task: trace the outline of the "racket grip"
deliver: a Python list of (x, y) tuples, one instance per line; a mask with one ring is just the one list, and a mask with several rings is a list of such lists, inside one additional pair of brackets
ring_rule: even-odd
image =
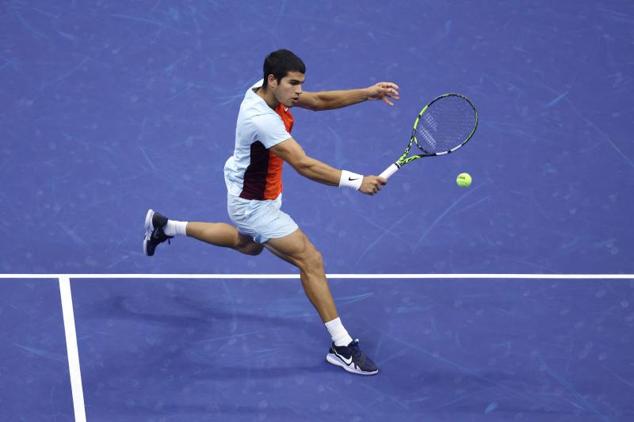
[(391, 176), (397, 171), (399, 170), (400, 166), (399, 166), (395, 163), (393, 163), (380, 174), (379, 177), (383, 177), (383, 178), (387, 179)]

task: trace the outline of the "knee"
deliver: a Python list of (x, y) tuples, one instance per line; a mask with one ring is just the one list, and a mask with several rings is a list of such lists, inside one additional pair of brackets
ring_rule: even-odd
[(318, 250), (314, 248), (310, 248), (304, 255), (300, 263), (300, 268), (305, 271), (309, 270), (322, 269), (323, 267), (323, 259), (322, 255)]
[(259, 255), (262, 251), (264, 247), (263, 245), (255, 242), (249, 238), (243, 235), (239, 235), (234, 249), (244, 254), (254, 256)]
[(245, 254), (253, 256), (256, 256), (260, 254), (264, 248), (263, 245), (255, 243), (251, 243), (239, 249), (239, 251)]
[(264, 247), (264, 246), (260, 244), (256, 244), (250, 248), (247, 253), (249, 255), (256, 256), (260, 254), (263, 251)]

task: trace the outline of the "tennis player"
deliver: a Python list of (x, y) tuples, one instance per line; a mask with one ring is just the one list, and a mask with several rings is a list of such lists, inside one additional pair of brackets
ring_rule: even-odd
[(358, 340), (353, 340), (340, 319), (326, 278), (321, 254), (289, 215), (282, 211), (282, 166), (286, 161), (302, 176), (327, 185), (354, 189), (369, 195), (375, 195), (387, 181), (377, 176), (359, 174), (334, 168), (305, 154), (299, 143), (291, 136), (294, 120), (289, 108), (296, 106), (316, 111), (335, 109), (374, 99), (393, 105), (392, 100), (399, 98), (399, 86), (390, 82), (381, 82), (363, 89), (315, 92), (304, 92), (302, 88), (306, 71), (303, 61), (291, 51), (282, 49), (273, 52), (266, 57), (263, 66), (263, 78), (248, 89), (241, 104), (237, 120), (234, 152), (224, 166), (224, 176), (228, 192), (227, 201), (228, 214), (234, 225), (222, 223), (172, 221), (150, 209), (146, 215), (145, 224), (144, 253), (151, 257), (159, 244), (178, 235), (188, 236), (213, 245), (232, 248), (247, 255), (258, 255), (264, 248), (298, 268), (305, 293), (318, 312), (333, 340), (326, 358), (327, 362), (356, 374), (373, 375), (378, 373), (377, 365), (360, 349)]

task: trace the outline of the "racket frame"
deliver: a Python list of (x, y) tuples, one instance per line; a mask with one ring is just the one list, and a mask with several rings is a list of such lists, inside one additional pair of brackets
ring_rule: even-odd
[[(447, 93), (439, 96), (423, 107), (415, 119), (408, 144), (402, 155), (378, 176), (388, 178), (406, 164), (423, 157), (441, 156), (449, 154), (457, 150), (463, 146), (472, 138), (476, 131), (478, 126), (478, 111), (469, 98), (459, 93)], [(416, 135), (417, 128), (422, 117), (432, 104), (442, 99), (452, 96), (459, 97), (466, 101), (473, 109), (475, 118), (474, 127), (464, 141), (449, 150), (433, 153), (427, 153), (418, 142)], [(409, 155), (411, 149), (414, 144), (424, 153)]]

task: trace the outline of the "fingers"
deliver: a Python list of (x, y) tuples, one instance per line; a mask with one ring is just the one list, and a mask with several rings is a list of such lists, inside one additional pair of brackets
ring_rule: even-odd
[(367, 188), (362, 192), (371, 196), (374, 195), (380, 191), (384, 185), (386, 185), (387, 181), (386, 179), (381, 177), (371, 176), (372, 178), (373, 179), (368, 182), (368, 184)]
[(396, 92), (397, 92), (401, 89), (400, 88), (396, 83), (390, 82), (379, 82), (377, 85), (384, 89), (389, 90)]
[(377, 184), (376, 184), (372, 187), (372, 191), (371, 195), (377, 194), (381, 189), (381, 185)]
[(393, 98), (398, 99), (400, 98), (399, 91), (391, 88), (386, 88), (381, 90), (381, 94), (389, 96)]
[(385, 87), (391, 88), (397, 90), (399, 90), (400, 89), (398, 85), (396, 83), (390, 82), (381, 82), (379, 83)]
[(395, 99), (399, 99), (400, 97), (399, 91), (396, 89), (389, 88), (387, 91), (387, 95)]
[(389, 98), (397, 100), (400, 99), (399, 89), (400, 89), (398, 85), (392, 82), (380, 82), (376, 84), (376, 85), (379, 90), (378, 97), (382, 99), (387, 105), (393, 106), (395, 104)]

